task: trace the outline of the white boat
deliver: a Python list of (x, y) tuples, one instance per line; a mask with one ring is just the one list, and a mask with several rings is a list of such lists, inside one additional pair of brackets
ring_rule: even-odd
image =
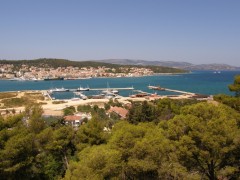
[(16, 78), (8, 79), (11, 81), (25, 81), (27, 80), (23, 77), (18, 77), (20, 78)]
[(78, 89), (77, 87), (77, 91), (89, 91), (91, 89), (89, 87), (85, 88), (82, 88), (81, 85)]
[(75, 97), (70, 99), (73, 101), (77, 101), (81, 99), (79, 98), (77, 98)]
[(80, 98), (82, 98), (84, 100), (88, 99), (87, 98), (87, 96), (83, 95), (85, 94), (79, 93)]
[(93, 77), (79, 77), (76, 79), (91, 79)]
[(111, 94), (109, 93), (105, 95), (104, 98), (108, 99), (115, 98), (116, 95), (112, 93)]
[(112, 93), (117, 94), (120, 92), (117, 90), (113, 90), (115, 89), (111, 90)]
[(154, 90), (166, 91), (164, 90), (166, 89), (159, 86), (150, 86), (149, 84), (148, 88)]
[(118, 94), (119, 92), (119, 91), (115, 89), (111, 89), (109, 86), (108, 81), (107, 84), (107, 89), (102, 91), (103, 94)]
[(103, 93), (100, 95), (104, 96), (104, 98), (110, 99), (115, 97), (116, 95), (116, 94), (112, 92), (113, 91), (108, 89), (101, 92)]
[(80, 95), (82, 93), (80, 92), (72, 92), (76, 95)]
[(120, 91), (116, 90), (106, 89), (108, 90), (103, 90), (102, 93), (105, 94), (118, 94), (119, 92)]
[(63, 88), (57, 88), (51, 89), (48, 91), (52, 93), (53, 92), (66, 92), (70, 90), (68, 89), (66, 89), (62, 87)]
[(87, 96), (86, 96), (80, 92), (74, 92), (74, 94), (80, 96), (81, 99), (86, 100), (87, 98)]

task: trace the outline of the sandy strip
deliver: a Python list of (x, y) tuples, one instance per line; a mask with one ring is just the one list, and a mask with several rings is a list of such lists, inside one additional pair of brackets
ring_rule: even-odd
[[(46, 103), (42, 105), (42, 107), (44, 111), (44, 115), (52, 115), (59, 116), (63, 115), (63, 111), (62, 110), (67, 107), (72, 106), (76, 107), (79, 105), (97, 105), (100, 107), (104, 107), (104, 103), (110, 102), (109, 101), (109, 99), (90, 99), (84, 100), (81, 99), (77, 100), (65, 100), (64, 99), (65, 103), (59, 104), (52, 104), (53, 100), (49, 100), (40, 101), (38, 102)], [(191, 95), (187, 94), (182, 94), (184, 95), (171, 96), (173, 97), (165, 96), (155, 96), (151, 97), (151, 96), (144, 97), (138, 98), (140, 97), (135, 98), (127, 97), (121, 97), (117, 99), (120, 103), (125, 104), (131, 103), (129, 102), (132, 101), (143, 101), (147, 100), (148, 101), (165, 98), (178, 99), (186, 99), (191, 97)], [(47, 91), (18, 91), (18, 96), (16, 97), (21, 97), (26, 92), (38, 92), (42, 93)], [(17, 111), (15, 112), (20, 112), (24, 111), (25, 108), (23, 107), (18, 107), (14, 108), (6, 108), (9, 109), (14, 109)], [(0, 109), (0, 113), (1, 111), (3, 112), (7, 110), (5, 109)], [(54, 101), (58, 101), (56, 100), (54, 100)]]

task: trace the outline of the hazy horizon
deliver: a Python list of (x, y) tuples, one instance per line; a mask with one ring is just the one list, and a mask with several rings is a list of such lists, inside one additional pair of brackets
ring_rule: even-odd
[(61, 0), (44, 0), (38, 1), (24, 0), (20, 1), (16, 0), (2, 0), (0, 8), (0, 18), (1, 22), (0, 35), (1, 42), (0, 47), (0, 59), (18, 60), (23, 59), (37, 59), (42, 57), (68, 59), (76, 61), (91, 60), (114, 59), (126, 59), (156, 61), (164, 61), (187, 62), (195, 64), (209, 64), (214, 63), (240, 66), (240, 23), (239, 19), (240, 15), (240, 1), (236, 0), (228, 1), (222, 0), (204, 1), (177, 0), (167, 1), (161, 0), (157, 1), (141, 0), (118, 0), (114, 1), (110, 0), (88, 0), (90, 1), (76, 0), (67, 1)]

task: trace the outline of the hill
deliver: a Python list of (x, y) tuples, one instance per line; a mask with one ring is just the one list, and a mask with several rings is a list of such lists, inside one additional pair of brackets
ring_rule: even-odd
[(97, 62), (102, 62), (115, 64), (128, 65), (138, 65), (147, 66), (145, 65), (159, 66), (170, 67), (183, 69), (188, 70), (240, 70), (240, 67), (231, 66), (226, 64), (216, 64), (218, 63), (212, 64), (200, 64), (198, 65), (186, 62), (165, 61), (152, 61), (140, 60), (122, 59), (107, 59), (103, 60), (95, 61)]
[(95, 67), (104, 66), (108, 68), (115, 68), (117, 72), (121, 72), (121, 68), (123, 67), (128, 68), (136, 67), (147, 68), (151, 69), (154, 73), (184, 73), (188, 71), (176, 68), (151, 65), (147, 65), (141, 66), (143, 65), (130, 64), (132, 65), (124, 64), (125, 65), (121, 64), (102, 62), (94, 61), (72, 61), (64, 59), (56, 59), (42, 58), (44, 59), (28, 60), (0, 60), (0, 64), (12, 64), (14, 65), (14, 69), (17, 70), (23, 65), (33, 66), (38, 67), (43, 67), (47, 68), (47, 67), (51, 68), (66, 67), (70, 66), (77, 67)]

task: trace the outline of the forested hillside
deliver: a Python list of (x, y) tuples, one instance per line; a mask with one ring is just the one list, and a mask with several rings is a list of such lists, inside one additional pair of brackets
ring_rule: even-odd
[[(240, 116), (239, 112), (225, 105), (201, 102), (164, 99), (150, 103), (147, 102), (134, 104), (133, 108), (131, 109), (127, 120), (109, 121), (106, 116), (96, 115), (103, 112), (95, 109), (97, 113), (92, 120), (81, 126), (78, 130), (74, 130), (71, 126), (67, 126), (61, 123), (61, 119), (57, 122), (48, 124), (41, 116), (42, 109), (38, 106), (27, 107), (26, 113), (5, 118), (0, 118), (0, 174), (2, 179), (55, 179), (63, 177), (65, 179), (164, 179), (214, 179), (224, 177), (235, 179), (239, 178), (240, 138)], [(110, 128), (110, 131), (103, 131), (104, 127)]]

